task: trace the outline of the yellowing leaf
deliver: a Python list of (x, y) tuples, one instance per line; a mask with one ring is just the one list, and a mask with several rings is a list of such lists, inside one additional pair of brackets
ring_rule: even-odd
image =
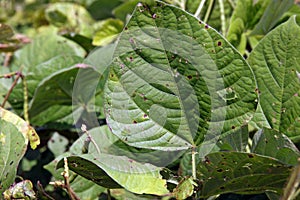
[[(16, 126), (16, 127), (23, 135), (26, 140), (26, 143), (28, 143), (28, 139), (29, 140), (31, 148), (34, 149), (40, 144), (40, 140), (38, 135), (34, 129), (25, 121), (21, 118), (15, 114), (0, 107), (0, 118), (5, 121), (9, 122)], [(0, 140), (2, 143), (3, 138), (2, 134), (1, 136), (0, 134)]]

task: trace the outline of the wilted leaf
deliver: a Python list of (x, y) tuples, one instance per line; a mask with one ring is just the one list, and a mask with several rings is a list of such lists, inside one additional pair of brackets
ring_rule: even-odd
[(33, 186), (31, 182), (32, 181), (26, 180), (19, 182), (10, 187), (10, 188), (3, 193), (3, 196), (5, 200), (18, 199), (31, 200), (36, 199), (35, 193), (33, 189)]

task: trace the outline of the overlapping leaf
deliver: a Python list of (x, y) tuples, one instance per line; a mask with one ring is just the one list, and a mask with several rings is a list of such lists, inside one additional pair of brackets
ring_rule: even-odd
[(288, 137), (274, 130), (273, 130), (265, 128), (260, 130), (254, 135), (253, 141), (252, 152), (255, 153), (275, 158), (286, 164), (291, 165), (295, 165), (298, 163), (298, 159), (300, 156), (299, 150), (297, 148), (289, 139)]
[(293, 16), (285, 23), (279, 26), (267, 35), (257, 46), (250, 55), (249, 62), (254, 71), (260, 94), (260, 104), (267, 121), (271, 128), (288, 135), (290, 137), (297, 137), (298, 135), (300, 125), (299, 121), (300, 111), (300, 100), (299, 96), (300, 88), (299, 80), (300, 62), (299, 46), (300, 42), (300, 28), (296, 21), (296, 17)]
[(202, 189), (200, 193), (201, 197), (207, 197), (218, 194), (227, 193), (242, 193), (240, 194), (262, 193), (267, 190), (279, 193), (281, 193), (291, 170), (289, 166), (283, 164), (276, 159), (255, 154), (236, 152), (216, 152), (208, 155), (203, 163), (199, 164), (197, 169), (198, 177), (203, 182)]
[(107, 121), (114, 134), (130, 145), (137, 147), (165, 150), (175, 150), (186, 149), (194, 145), (199, 145), (206, 136), (206, 141), (214, 141), (222, 133), (230, 134), (248, 122), (251, 118), (256, 106), (255, 83), (251, 70), (241, 56), (219, 33), (187, 13), (175, 7), (160, 3), (149, 7), (145, 4), (139, 3), (132, 17), (120, 37), (115, 52), (115, 59), (110, 68), (110, 74), (106, 89), (106, 105)]

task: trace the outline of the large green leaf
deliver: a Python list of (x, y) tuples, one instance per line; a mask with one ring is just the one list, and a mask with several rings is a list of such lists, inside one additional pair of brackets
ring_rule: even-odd
[(262, 193), (266, 191), (271, 191), (281, 193), (285, 183), (290, 174), (291, 168), (288, 166), (283, 164), (276, 159), (255, 154), (238, 152), (216, 152), (208, 155), (203, 163), (199, 164), (197, 170), (197, 176), (203, 182), (200, 194), (203, 197), (207, 197), (218, 194), (225, 193), (239, 193), (243, 194), (256, 193)]
[(251, 70), (240, 54), (216, 31), (187, 13), (175, 7), (159, 2), (155, 5), (150, 7), (144, 4), (138, 4), (131, 19), (120, 36), (115, 52), (115, 59), (110, 68), (110, 74), (105, 93), (106, 102), (105, 107), (107, 115), (107, 121), (114, 134), (131, 146), (161, 150), (175, 150), (186, 149), (192, 146), (198, 145), (205, 140), (201, 153), (204, 154), (210, 151), (211, 146), (215, 144), (220, 135), (233, 133), (250, 120), (256, 107), (255, 81)]
[(296, 165), (298, 161), (297, 161), (300, 156), (300, 154), (296, 146), (290, 141), (288, 137), (274, 130), (273, 130), (265, 128), (260, 130), (254, 135), (253, 141), (252, 152), (255, 153), (275, 158), (286, 164), (291, 165)]
[[(29, 84), (28, 83), (29, 100), (31, 99), (35, 89), (37, 85), (41, 80), (57, 70), (68, 67), (77, 62), (79, 62), (80, 58), (76, 56), (84, 57), (85, 52), (80, 46), (69, 40), (62, 38), (64, 37), (57, 36), (55, 30), (51, 29), (47, 29), (40, 34), (40, 35), (33, 39), (32, 43), (28, 44), (23, 48), (15, 53), (15, 57), (12, 66), (13, 70), (19, 70), (21, 66), (23, 68), (22, 72)], [(20, 114), (23, 109), (24, 100), (23, 93), (23, 87), (21, 83), (14, 88), (12, 93), (9, 98), (9, 101), (13, 108)]]
[(23, 65), (23, 74), (27, 75), (27, 71), (28, 73), (38, 65), (56, 56), (61, 55), (76, 55), (80, 57), (84, 57), (85, 53), (86, 53), (84, 49), (75, 43), (69, 40), (57, 35), (56, 29), (47, 28), (34, 38), (32, 42), (21, 49), (15, 53), (15, 58), (13, 64), (17, 71)]
[(299, 93), (300, 87), (299, 83), (300, 59), (299, 47), (300, 41), (300, 28), (296, 21), (296, 17), (293, 16), (285, 23), (279, 26), (262, 39), (261, 41), (249, 56), (249, 62), (254, 72), (257, 82), (260, 95), (260, 104), (267, 121), (271, 128), (286, 134), (290, 137), (294, 137), (298, 136), (299, 129), (300, 125), (299, 121), (300, 111), (300, 104)]
[[(10, 185), (14, 182), (16, 175), (18, 165), (20, 161), (24, 155), (26, 151), (29, 138), (29, 134), (36, 134), (26, 122), (16, 115), (0, 107), (0, 167), (0, 195), (4, 191), (9, 188)], [(39, 141), (35, 141), (35, 146), (37, 146)]]
[[(166, 180), (163, 180), (159, 172), (161, 169), (152, 165), (148, 164), (142, 164), (135, 161), (126, 157), (110, 155), (108, 154), (98, 154), (97, 157), (90, 154), (84, 154), (79, 156), (69, 156), (68, 158), (69, 168), (73, 171), (88, 179), (89, 179), (96, 183), (105, 187), (111, 188), (115, 188), (119, 187), (118, 184), (130, 191), (135, 193), (142, 194), (144, 193), (149, 194), (163, 195), (169, 192), (166, 188)], [(112, 181), (108, 181), (110, 176), (115, 182), (114, 184), (107, 185)], [(62, 161), (59, 162), (57, 167), (62, 167)]]

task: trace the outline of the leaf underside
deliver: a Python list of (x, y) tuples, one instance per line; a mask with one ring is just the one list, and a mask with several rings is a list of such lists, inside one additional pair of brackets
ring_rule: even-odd
[(251, 70), (240, 54), (215, 30), (178, 8), (158, 2), (153, 6), (149, 7), (144, 4), (138, 4), (129, 22), (124, 29), (117, 44), (113, 61), (110, 67), (110, 73), (105, 92), (105, 108), (107, 115), (107, 121), (113, 133), (128, 144), (136, 147), (162, 150), (166, 151), (186, 149), (200, 144), (204, 141), (214, 144), (221, 134), (229, 134), (234, 132), (250, 120), (256, 107), (255, 82)]

